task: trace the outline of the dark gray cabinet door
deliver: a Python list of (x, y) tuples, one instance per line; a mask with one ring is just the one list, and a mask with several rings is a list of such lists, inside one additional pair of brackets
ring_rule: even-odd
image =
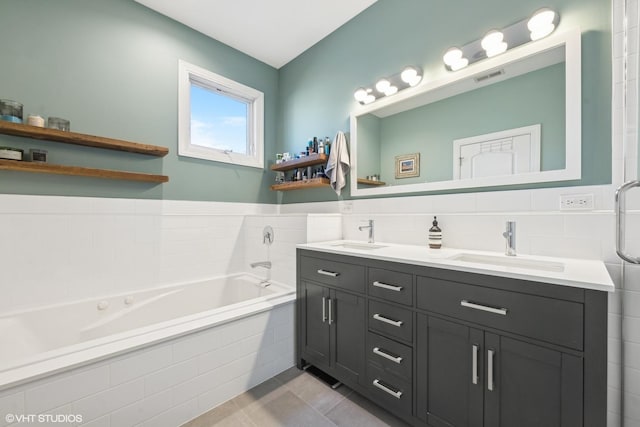
[(483, 397), (483, 332), (463, 325), (431, 317), (421, 317), (419, 328), (419, 346), (423, 351), (419, 356), (418, 365), (425, 369), (419, 377), (421, 382), (418, 386), (418, 409), (426, 412), (426, 420), (431, 427), (482, 427)]
[[(583, 425), (582, 414), (583, 378), (582, 358), (490, 333), (485, 333), (486, 378), (485, 397), (485, 427), (571, 427)], [(493, 376), (488, 375), (491, 369)]]
[(334, 369), (340, 374), (342, 379), (346, 379), (361, 384), (364, 378), (365, 366), (364, 358), (365, 354), (365, 299), (356, 295), (338, 291), (332, 291), (331, 305), (332, 311), (332, 322), (331, 326), (332, 336)]
[(330, 331), (328, 323), (327, 302), (329, 296), (329, 292), (328, 288), (303, 281), (301, 286), (305, 296), (300, 300), (303, 303), (301, 316), (302, 318), (302, 332), (299, 337), (302, 341), (302, 350), (307, 360), (320, 367), (330, 367)]

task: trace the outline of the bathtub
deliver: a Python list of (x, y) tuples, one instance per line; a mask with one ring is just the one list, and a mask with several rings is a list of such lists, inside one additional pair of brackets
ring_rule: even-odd
[(49, 306), (0, 315), (0, 338), (2, 345), (0, 356), (0, 390), (68, 369), (209, 328), (268, 310), (295, 299), (295, 290), (288, 286), (247, 274), (236, 274), (194, 283), (187, 283), (120, 295)]

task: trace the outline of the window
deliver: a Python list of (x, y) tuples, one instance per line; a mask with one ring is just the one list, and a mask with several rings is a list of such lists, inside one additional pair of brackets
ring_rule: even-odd
[(264, 167), (264, 118), (264, 93), (184, 61), (179, 61), (179, 155), (258, 168)]

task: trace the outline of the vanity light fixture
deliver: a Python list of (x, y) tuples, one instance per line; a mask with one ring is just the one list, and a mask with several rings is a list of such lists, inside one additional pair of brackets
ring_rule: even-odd
[(375, 89), (362, 87), (356, 90), (353, 97), (362, 105), (369, 104), (382, 97), (391, 96), (402, 90), (418, 85), (422, 80), (422, 70), (418, 67), (410, 66), (405, 68), (402, 72), (389, 77), (379, 79), (375, 85)]
[(489, 31), (482, 39), (471, 42), (461, 47), (452, 47), (445, 52), (443, 59), (446, 68), (451, 71), (457, 71), (475, 62), (501, 54), (507, 50), (548, 36), (556, 29), (559, 19), (559, 14), (548, 8), (543, 8), (536, 11), (532, 16), (502, 29)]

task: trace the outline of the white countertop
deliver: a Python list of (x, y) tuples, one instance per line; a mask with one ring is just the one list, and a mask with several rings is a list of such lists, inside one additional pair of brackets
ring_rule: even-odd
[[(431, 249), (425, 246), (406, 245), (377, 242), (373, 245), (375, 249), (356, 248), (360, 246), (368, 246), (367, 242), (345, 241), (331, 241), (318, 243), (298, 244), (297, 248), (322, 252), (353, 256), (371, 259), (432, 267), (548, 283), (558, 285), (613, 292), (615, 288), (603, 262), (598, 260), (589, 260), (522, 255), (513, 257), (504, 255), (503, 253), (449, 248)], [(338, 246), (353, 243), (354, 247)], [(466, 258), (467, 260), (455, 259)]]

